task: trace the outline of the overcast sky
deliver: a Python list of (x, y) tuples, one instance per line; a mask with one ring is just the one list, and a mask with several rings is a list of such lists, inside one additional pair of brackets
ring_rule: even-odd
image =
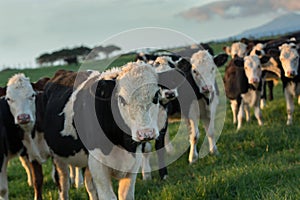
[[(36, 57), (42, 53), (49, 52), (65, 47), (72, 47), (82, 45), (87, 45), (91, 47), (104, 43), (103, 41), (121, 32), (136, 28), (149, 27), (159, 27), (173, 29), (189, 36), (197, 41), (202, 42), (216, 39), (220, 39), (235, 35), (247, 29), (261, 25), (287, 12), (300, 11), (300, 5), (299, 0), (207, 0), (120, 0), (0, 0), (0, 67), (4, 65), (6, 66), (29, 65), (33, 64)], [(169, 38), (168, 44), (161, 44), (167, 46), (177, 45), (178, 40)], [(142, 34), (140, 38), (147, 39)]]

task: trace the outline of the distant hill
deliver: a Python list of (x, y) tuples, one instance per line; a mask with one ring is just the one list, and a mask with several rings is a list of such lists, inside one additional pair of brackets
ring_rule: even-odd
[(279, 17), (278, 17), (271, 21), (263, 25), (256, 28), (246, 30), (239, 34), (233, 37), (238, 39), (244, 37), (248, 37), (252, 36), (256, 38), (262, 37), (265, 36), (269, 36), (283, 34), (291, 32), (299, 31), (300, 29), (300, 14), (292, 13), (288, 13), (290, 14), (283, 15)]

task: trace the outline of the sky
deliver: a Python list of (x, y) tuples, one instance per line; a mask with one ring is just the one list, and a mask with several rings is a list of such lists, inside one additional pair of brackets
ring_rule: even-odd
[[(112, 43), (124, 33), (133, 35), (126, 43), (134, 43), (135, 39), (146, 40), (154, 34), (159, 43), (165, 47), (172, 47), (177, 45), (181, 42), (187, 42), (176, 38), (176, 34), (184, 34), (193, 41), (203, 42), (226, 38), (237, 34), (247, 29), (264, 24), (281, 15), (291, 12), (300, 11), (300, 5), (299, 0), (183, 0), (78, 0), (0, 0), (0, 67), (29, 67), (35, 65), (35, 58), (43, 53), (65, 48), (71, 48), (76, 46), (85, 45), (91, 47), (108, 43)], [(162, 36), (147, 31), (137, 32), (131, 30), (140, 30), (144, 27), (159, 27), (169, 31), (173, 30), (176, 32), (175, 37)]]

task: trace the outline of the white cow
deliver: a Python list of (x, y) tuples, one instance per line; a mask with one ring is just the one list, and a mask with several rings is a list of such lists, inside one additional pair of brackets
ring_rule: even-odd
[(287, 125), (291, 125), (292, 124), (294, 108), (293, 98), (298, 98), (298, 104), (300, 104), (300, 86), (299, 81), (300, 83), (299, 64), (299, 54), (297, 50), (297, 46), (293, 43), (289, 43), (291, 44), (284, 44), (279, 47), (280, 52), (280, 56), (279, 57), (283, 70), (281, 79), (282, 79), (284, 89), (284, 93), (286, 101), (287, 115)]
[(237, 55), (239, 57), (244, 57), (246, 54), (247, 49), (247, 45), (241, 42), (233, 42), (231, 46), (227, 46), (222, 49), (227, 53), (227, 54), (233, 58)]

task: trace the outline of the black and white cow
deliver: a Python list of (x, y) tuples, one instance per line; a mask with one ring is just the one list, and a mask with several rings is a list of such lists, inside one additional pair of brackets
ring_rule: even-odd
[(237, 128), (239, 130), (242, 124), (242, 119), (244, 115), (244, 110), (246, 113), (246, 121), (250, 121), (250, 114), (249, 107), (254, 107), (255, 111), (255, 116), (257, 119), (259, 125), (263, 125), (262, 116), (260, 106), (261, 91), (262, 83), (261, 79), (262, 73), (261, 65), (270, 59), (266, 57), (259, 58), (255, 55), (253, 56), (247, 56), (243, 58), (235, 57), (226, 67), (224, 78), (224, 82), (226, 95), (228, 99), (230, 99), (233, 116), (233, 123), (239, 122)]
[[(206, 50), (201, 50), (194, 54), (193, 55), (191, 61), (193, 65), (185, 58), (179, 58), (173, 65), (184, 73), (186, 81), (179, 85), (177, 92), (179, 99), (181, 99), (180, 106), (180, 111), (187, 120), (189, 126), (190, 136), (190, 145), (189, 162), (192, 163), (198, 159), (197, 144), (199, 136), (198, 123), (199, 125), (199, 118), (203, 123), (205, 129), (209, 140), (209, 151), (212, 153), (217, 153), (217, 148), (214, 139), (214, 119), (216, 107), (218, 103), (218, 93), (215, 78), (216, 67), (223, 65), (227, 61), (228, 57), (226, 54), (221, 54), (213, 58)], [(171, 59), (165, 58), (160, 58), (159, 63), (166, 63), (157, 67), (164, 67), (168, 60), (169, 63)], [(177, 105), (178, 101), (173, 101)], [(196, 112), (200, 110), (200, 113)]]
[(23, 75), (25, 74), (17, 74), (9, 79), (5, 93), (5, 97), (0, 98), (0, 156), (0, 199), (8, 199), (7, 166), (9, 159), (22, 153), (25, 152), (29, 159), (33, 175), (33, 182), (35, 193), (34, 199), (42, 199), (42, 176), (41, 165), (38, 163), (44, 161), (38, 149), (38, 147), (34, 140), (35, 136), (36, 112), (36, 94), (28, 78)]
[(299, 53), (299, 49), (297, 49), (298, 47), (293, 43), (289, 43), (291, 44), (284, 44), (279, 47), (280, 53), (279, 57), (281, 64), (282, 68), (281, 69), (281, 78), (283, 85), (284, 93), (286, 101), (287, 115), (287, 120), (286, 124), (291, 126), (293, 118), (294, 106), (293, 98), (298, 98), (298, 104), (300, 104), (300, 84)]
[(159, 134), (159, 128), (157, 124), (159, 112), (159, 96), (158, 77), (154, 70), (150, 65), (143, 63), (129, 63), (120, 69), (114, 69), (103, 73), (93, 72), (84, 81), (73, 88), (74, 83), (76, 86), (75, 76), (83, 76), (76, 73), (66, 75), (60, 75), (49, 81), (45, 88), (45, 99), (46, 103), (45, 116), (45, 134), (47, 142), (53, 152), (60, 179), (59, 189), (61, 199), (67, 199), (69, 184), (66, 178), (68, 173), (67, 166), (69, 164), (86, 168), (85, 177), (85, 184), (91, 199), (116, 199), (111, 184), (111, 177), (119, 178), (119, 189), (118, 193), (119, 199), (134, 199), (134, 188), (136, 176), (141, 163), (141, 143), (148, 140), (157, 138)]

